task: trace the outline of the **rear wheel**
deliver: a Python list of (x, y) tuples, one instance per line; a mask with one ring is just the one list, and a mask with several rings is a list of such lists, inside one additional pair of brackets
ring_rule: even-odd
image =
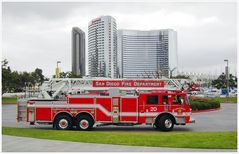
[(54, 127), (59, 130), (68, 130), (72, 129), (73, 122), (71, 117), (67, 115), (61, 115), (57, 116), (54, 123)]
[(167, 115), (163, 115), (162, 117), (158, 118), (155, 124), (153, 125), (155, 125), (157, 129), (164, 131), (170, 131), (172, 130), (174, 126), (174, 122), (172, 117)]
[(76, 128), (80, 130), (86, 130), (84, 131), (88, 130), (91, 130), (93, 127), (93, 123), (94, 125), (92, 118), (91, 117), (86, 115), (82, 115), (82, 116), (77, 117), (76, 122)]

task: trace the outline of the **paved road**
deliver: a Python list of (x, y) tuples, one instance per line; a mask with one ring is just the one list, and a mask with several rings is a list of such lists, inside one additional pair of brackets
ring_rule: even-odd
[[(235, 150), (209, 149), (196, 149), (174, 148), (146, 147), (136, 146), (129, 146), (113, 145), (99, 144), (85, 143), (71, 142), (59, 141), (36, 139), (10, 136), (2, 135), (2, 148), (3, 152), (11, 151), (14, 152), (42, 152), (46, 151), (63, 152), (68, 152), (72, 151), (77, 152), (101, 152), (105, 151), (110, 152), (168, 152), (178, 152), (176, 151), (185, 152), (194, 152), (217, 151), (223, 151), (221, 152), (230, 151), (237, 151)], [(222, 104), (222, 108), (221, 110), (205, 113), (194, 113), (193, 116), (196, 120), (196, 124), (191, 124), (184, 126), (176, 126), (174, 130), (177, 131), (215, 131), (237, 131), (237, 104)], [(16, 122), (16, 105), (2, 105), (2, 124), (3, 126), (23, 128), (49, 129), (53, 129), (51, 126), (37, 125), (31, 126), (27, 124), (19, 123)], [(100, 131), (150, 131), (156, 131), (150, 126), (130, 126), (125, 127), (109, 126), (102, 127), (97, 127), (93, 129)]]
[[(205, 132), (212, 132), (216, 131), (220, 132), (225, 131), (237, 131), (237, 104), (221, 104), (221, 110), (203, 113), (193, 113), (192, 117), (196, 119), (196, 123), (194, 124), (189, 124), (185, 126), (175, 126), (174, 132), (175, 131), (184, 131)], [(52, 128), (51, 126), (39, 125), (35, 125), (31, 126), (27, 124), (21, 123), (17, 123), (16, 120), (16, 105), (3, 105), (2, 108), (2, 125), (10, 127), (27, 128), (49, 129), (53, 129)], [(150, 126), (127, 126), (123, 127), (119, 126), (103, 126), (101, 127), (97, 127), (93, 130), (104, 131), (156, 131)]]
[(236, 152), (236, 150), (228, 149), (229, 150), (223, 149), (197, 149), (175, 148), (168, 148), (152, 147), (132, 146), (112, 145), (102, 144), (84, 143), (74, 142), (56, 141), (50, 140), (36, 139), (20, 137), (16, 137), (3, 135), (2, 138), (3, 139), (2, 146), (2, 151), (5, 152), (103, 152), (101, 151), (108, 152), (218, 152), (226, 152), (224, 151)]

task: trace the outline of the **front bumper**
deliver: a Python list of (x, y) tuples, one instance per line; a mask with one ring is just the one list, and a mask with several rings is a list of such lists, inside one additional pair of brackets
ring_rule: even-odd
[(195, 119), (191, 118), (190, 119), (189, 123), (195, 123), (196, 122)]

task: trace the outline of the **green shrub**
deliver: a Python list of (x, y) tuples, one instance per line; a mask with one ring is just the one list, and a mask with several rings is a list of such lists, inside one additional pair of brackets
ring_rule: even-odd
[(218, 101), (213, 100), (204, 98), (190, 98), (191, 109), (194, 111), (197, 110), (202, 110), (211, 109), (220, 108), (220, 102)]

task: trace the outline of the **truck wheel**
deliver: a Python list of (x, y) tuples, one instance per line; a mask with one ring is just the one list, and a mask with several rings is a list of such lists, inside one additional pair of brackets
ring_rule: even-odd
[(73, 123), (72, 118), (70, 116), (66, 115), (60, 115), (56, 117), (54, 124), (55, 128), (59, 130), (68, 130), (72, 129)]
[(82, 115), (82, 116), (77, 117), (76, 122), (76, 127), (77, 129), (86, 131), (87, 130), (91, 130), (93, 126), (93, 122), (92, 118), (86, 115)]
[(163, 131), (170, 131), (172, 130), (174, 126), (174, 122), (172, 118), (173, 117), (171, 117), (167, 115), (164, 115), (158, 119), (155, 124), (155, 126), (159, 129)]

